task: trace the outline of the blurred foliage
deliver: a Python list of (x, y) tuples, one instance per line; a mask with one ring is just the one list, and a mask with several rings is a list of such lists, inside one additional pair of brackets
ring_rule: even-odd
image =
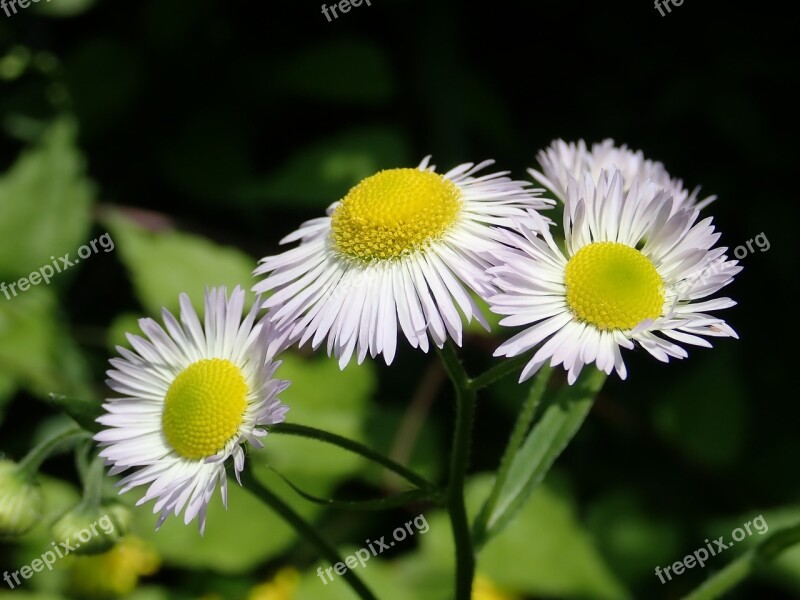
[[(66, 420), (41, 399), (52, 392), (100, 400), (107, 361), (142, 316), (158, 317), (163, 306), (176, 313), (181, 291), (198, 304), (207, 285), (251, 286), (256, 259), (278, 250), (278, 241), (304, 220), (318, 216), (360, 179), (380, 169), (413, 165), (431, 152), (440, 168), (491, 156), (521, 179), (539, 149), (556, 137), (597, 140), (610, 135), (664, 162), (672, 173), (720, 198), (711, 208), (726, 245), (734, 247), (764, 231), (773, 249), (744, 258), (745, 270), (728, 292), (741, 303), (727, 315), (743, 340), (718, 342), (714, 350), (692, 349), (690, 359), (662, 366), (640, 352), (628, 352), (629, 381), (610, 380), (574, 442), (513, 522), (479, 555), (479, 573), (498, 588), (525, 598), (677, 598), (731, 560), (759, 535), (663, 586), (653, 572), (762, 513), (774, 530), (800, 517), (796, 427), (800, 414), (787, 374), (792, 357), (777, 335), (789, 333), (773, 290), (792, 287), (798, 256), (789, 243), (797, 218), (787, 179), (795, 160), (791, 112), (796, 59), (792, 19), (773, 14), (685, 4), (662, 19), (650, 4), (507, 2), (498, 10), (440, 1), (372, 2), (327, 23), (316, 3), (280, 3), (265, 16), (254, 7), (201, 0), (148, 1), (124, 6), (105, 0), (51, 0), (0, 19), (0, 282), (13, 283), (108, 231), (116, 245), (16, 296), (0, 296), (0, 451), (16, 459)], [(334, 361), (301, 350), (287, 354), (278, 375), (294, 382), (282, 397), (291, 407), (288, 419), (350, 436), (384, 452), (405, 453), (413, 467), (436, 481), (445, 475), (452, 424), (452, 394), (427, 357), (402, 345), (392, 368), (373, 361), (340, 373)], [(260, 477), (348, 553), (421, 513), (431, 528), (371, 562), (360, 574), (387, 600), (448, 600), (452, 572), (449, 524), (443, 514), (427, 504), (379, 514), (326, 510), (299, 499), (271, 469), (313, 494), (339, 498), (372, 498), (396, 492), (398, 482), (354, 455), (311, 441), (271, 434), (264, 450), (250, 453)], [(151, 505), (135, 508), (135, 533), (163, 564), (127, 598), (138, 600), (242, 598), (289, 566), (301, 574), (292, 600), (345, 600), (355, 598), (343, 582), (323, 585), (314, 571), (325, 564), (274, 515), (231, 479), (227, 512), (217, 494), (210, 506), (206, 536), (172, 518), (156, 533)], [(469, 501), (477, 512), (526, 389), (509, 377), (484, 394), (480, 402)], [(78, 499), (76, 468), (64, 455), (45, 464), (46, 518), (18, 543), (0, 542), (0, 573), (27, 564), (50, 546), (49, 524)], [(735, 593), (734, 598), (800, 598), (800, 550), (791, 550)], [(0, 588), (0, 598), (43, 600), (86, 597), (69, 588), (74, 566), (60, 560), (53, 572), (38, 574), (17, 591)], [(489, 365), (498, 338), (471, 326), (463, 352), (473, 373)]]

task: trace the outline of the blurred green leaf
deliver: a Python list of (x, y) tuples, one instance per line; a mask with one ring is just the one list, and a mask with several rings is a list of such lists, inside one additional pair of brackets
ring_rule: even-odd
[(723, 347), (706, 356), (701, 364), (693, 364), (689, 372), (657, 390), (659, 394), (656, 401), (655, 422), (657, 428), (669, 441), (689, 455), (697, 458), (709, 466), (732, 467), (742, 455), (749, 419), (749, 415), (742, 370), (732, 363), (736, 354), (728, 348)]
[[(575, 516), (575, 510), (567, 494), (545, 485), (539, 487), (519, 515), (502, 534), (489, 542), (479, 557), (479, 570), (503, 587), (529, 594), (573, 598), (620, 599), (630, 597), (611, 572), (595, 546), (593, 540)], [(492, 481), (488, 478), (474, 482), (470, 490), (470, 499), (482, 499)]]
[[(230, 293), (237, 284), (249, 291), (256, 261), (234, 248), (220, 246), (202, 237), (173, 230), (154, 232), (148, 231), (119, 214), (108, 218), (107, 223), (122, 261), (127, 268), (137, 297), (149, 314), (158, 316), (164, 306), (177, 315), (179, 307), (179, 297), (182, 292), (187, 293), (192, 300), (196, 310), (202, 311), (203, 298), (206, 287), (227, 286)], [(253, 302), (248, 294), (248, 305)]]
[(56, 17), (71, 17), (80, 15), (89, 10), (96, 2), (96, 0), (45, 0), (33, 5), (34, 10), (40, 14), (45, 16)]
[[(377, 385), (373, 364), (368, 361), (362, 365), (350, 364), (344, 371), (340, 371), (336, 360), (325, 357), (305, 359), (289, 352), (281, 356), (282, 363), (275, 376), (292, 381), (291, 386), (279, 396), (290, 408), (286, 421), (319, 428), (361, 442), (365, 441), (364, 425), (370, 401)], [(311, 493), (322, 493), (341, 479), (365, 467), (366, 460), (357, 455), (334, 446), (294, 436), (277, 435), (269, 437), (265, 449), (256, 454), (293, 482)]]
[(590, 366), (583, 371), (574, 385), (563, 387), (544, 410), (541, 418), (533, 427), (512, 461), (505, 484), (499, 492), (497, 502), (486, 522), (486, 536), (490, 537), (503, 529), (514, 516), (525, 504), (530, 496), (544, 478), (552, 465), (580, 428), (589, 412), (596, 396), (606, 379), (606, 374)]
[(107, 344), (110, 352), (115, 352), (116, 346), (130, 347), (126, 334), (129, 333), (140, 333), (138, 322), (142, 315), (130, 313), (123, 313), (116, 316), (109, 327), (107, 337)]
[(475, 319), (465, 325), (464, 331), (473, 334), (490, 337), (496, 335), (502, 329), (499, 323), (502, 319), (503, 315), (496, 314), (489, 309), (489, 304), (475, 293), (470, 290), (470, 294), (488, 323), (491, 329), (488, 331)]
[(258, 201), (269, 201), (272, 205), (294, 208), (304, 206), (322, 209), (343, 197), (349, 189), (362, 179), (382, 169), (415, 166), (416, 162), (410, 164), (408, 144), (404, 135), (394, 129), (377, 127), (352, 131), (307, 145), (304, 149), (291, 156), (271, 174), (260, 181), (254, 181), (243, 186), (233, 197), (244, 203), (254, 203)]
[(76, 128), (72, 120), (64, 118), (53, 123), (36, 146), (23, 152), (8, 172), (0, 177), (0, 277), (14, 278), (25, 276), (45, 265), (51, 264), (54, 256), (58, 257), (68, 252), (74, 255), (76, 248), (85, 242), (89, 231), (91, 206), (94, 200), (94, 190), (90, 181), (86, 178), (84, 160), (75, 144)]
[[(710, 520), (704, 528), (704, 537), (711, 540), (724, 534), (726, 544), (733, 541), (731, 536), (734, 529), (743, 528), (744, 523), (753, 522), (757, 517), (762, 516), (764, 523), (752, 524), (750, 528), (752, 534), (746, 536), (723, 554), (710, 558), (708, 566), (716, 571), (720, 570), (746, 551), (755, 548), (772, 534), (782, 529), (794, 526), (800, 522), (800, 506), (789, 506), (763, 510), (756, 508), (732, 518), (722, 518)], [(790, 548), (756, 571), (756, 575), (761, 578), (779, 584), (790, 593), (795, 595), (800, 594), (800, 545)], [(703, 541), (698, 540), (694, 547), (685, 549), (684, 554), (690, 554), (694, 549), (703, 545)], [(680, 551), (674, 560), (681, 560)]]
[[(426, 418), (416, 438), (408, 460), (393, 457), (400, 463), (409, 466), (412, 470), (430, 481), (438, 481), (447, 453), (444, 442), (437, 438), (437, 432), (431, 420)], [(393, 445), (397, 440), (400, 425), (405, 413), (398, 407), (374, 404), (370, 406), (368, 421), (365, 428), (366, 444), (386, 456), (391, 455)], [(371, 462), (364, 475), (365, 479), (377, 487), (386, 485), (387, 470)], [(406, 485), (400, 476), (390, 475), (391, 481), (401, 485)]]
[[(630, 597), (610, 570), (595, 546), (594, 541), (576, 517), (576, 511), (569, 493), (546, 482), (538, 487), (525, 506), (501, 533), (488, 542), (478, 557), (477, 571), (501, 588), (517, 593), (543, 597), (597, 599), (624, 599)], [(431, 530), (421, 538), (423, 560), (433, 580), (439, 579), (444, 570), (452, 571), (453, 550), (448, 519), (442, 512), (427, 517)], [(492, 485), (491, 475), (473, 477), (467, 486), (467, 504), (470, 514), (476, 514)], [(422, 577), (422, 567), (418, 565), (415, 576)], [(447, 594), (430, 599), (443, 600), (448, 598)]]
[(369, 105), (384, 103), (392, 98), (396, 87), (389, 62), (381, 47), (368, 41), (339, 39), (311, 48), (305, 48), (284, 60), (272, 64), (265, 70), (267, 74), (263, 79), (264, 88), (271, 93), (286, 97), (330, 103)]
[(84, 429), (93, 433), (100, 431), (103, 427), (95, 420), (104, 412), (100, 402), (85, 398), (70, 397), (58, 394), (50, 394), (48, 399), (51, 404), (63, 411)]
[(618, 575), (630, 586), (644, 582), (652, 581), (654, 565), (672, 564), (680, 554), (683, 537), (679, 524), (649, 513), (634, 490), (616, 490), (592, 503), (588, 511), (587, 524), (598, 541), (598, 545), (606, 559)]
[[(407, 600), (411, 598), (417, 599), (416, 590), (410, 587), (408, 581), (403, 579), (392, 565), (373, 556), (363, 569), (360, 564), (353, 570), (381, 600)], [(326, 563), (320, 563), (311, 570), (303, 574), (297, 591), (291, 600), (359, 600), (359, 597), (342, 578), (334, 574), (333, 582), (327, 577), (324, 583), (315, 570), (320, 567), (324, 570), (333, 566)], [(340, 554), (344, 560), (345, 556), (354, 555), (358, 548), (343, 548)]]
[(51, 290), (37, 286), (8, 301), (0, 295), (0, 372), (7, 378), (11, 378), (38, 396), (45, 397), (52, 392), (91, 397), (88, 368), (81, 353), (67, 333), (59, 318), (56, 300)]
[[(159, 531), (154, 530), (156, 515), (150, 514), (152, 503), (135, 509), (137, 529), (140, 536), (152, 543), (165, 562), (170, 565), (191, 569), (205, 569), (226, 574), (239, 574), (246, 573), (285, 550), (296, 538), (294, 531), (274, 513), (254, 496), (238, 486), (232, 476), (229, 482), (228, 510), (224, 509), (218, 490), (209, 504), (205, 536), (200, 535), (195, 521), (186, 527), (180, 517), (170, 516)], [(286, 497), (298, 512), (309, 518), (319, 511), (318, 507), (309, 503), (299, 501), (272, 472), (259, 477), (277, 493)]]

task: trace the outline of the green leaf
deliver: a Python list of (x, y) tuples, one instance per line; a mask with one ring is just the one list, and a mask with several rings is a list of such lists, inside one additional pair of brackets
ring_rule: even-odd
[(56, 394), (49, 394), (49, 402), (56, 407), (63, 411), (72, 418), (75, 422), (86, 430), (94, 433), (100, 431), (103, 427), (95, 421), (103, 412), (101, 403), (87, 398), (80, 398), (72, 397)]
[(598, 542), (598, 546), (617, 574), (630, 586), (652, 583), (654, 566), (672, 564), (684, 549), (681, 545), (683, 540), (681, 523), (648, 511), (649, 506), (645, 503), (635, 489), (613, 490), (592, 503), (587, 509), (587, 523)]
[[(479, 557), (479, 570), (500, 586), (528, 594), (567, 598), (621, 599), (629, 596), (608, 568), (593, 541), (575, 515), (575, 510), (566, 494), (546, 485), (540, 487), (510, 526), (499, 536), (489, 542)], [(483, 486), (485, 491), (491, 481), (486, 479)], [(473, 487), (473, 498), (481, 498)], [(508, 557), (518, 557), (512, 561)]]
[(53, 292), (49, 288), (36, 287), (29, 290), (10, 300), (0, 296), (0, 373), (16, 382), (41, 398), (54, 391), (68, 394), (91, 397), (94, 393), (89, 383), (89, 373), (84, 358), (66, 331), (59, 317), (57, 305)]
[[(732, 541), (732, 533), (735, 528), (743, 528), (745, 523), (752, 522), (762, 515), (763, 523), (759, 520), (757, 528), (755, 524), (750, 525), (751, 535), (747, 535), (724, 553), (720, 553), (708, 560), (707, 567), (719, 572), (726, 567), (726, 563), (732, 563), (756, 548), (773, 534), (782, 530), (790, 529), (800, 523), (800, 505), (790, 505), (785, 507), (763, 510), (754, 508), (733, 518), (714, 519), (704, 527), (704, 531), (698, 538), (715, 539), (724, 534), (726, 544)], [(760, 565), (754, 576), (778, 585), (794, 596), (800, 593), (800, 546), (795, 545)], [(682, 548), (683, 555), (690, 554), (695, 548)], [(679, 550), (672, 560), (680, 560), (682, 556)], [(701, 543), (691, 545), (699, 548)], [(666, 562), (660, 564), (670, 564)]]
[[(205, 534), (201, 537), (195, 521), (188, 526), (183, 524), (182, 517), (170, 516), (159, 531), (154, 530), (156, 515), (151, 514), (153, 502), (135, 509), (135, 520), (139, 534), (153, 545), (167, 564), (192, 569), (204, 569), (227, 574), (242, 574), (250, 571), (260, 564), (278, 555), (296, 540), (295, 532), (268, 507), (236, 483), (235, 479), (231, 478), (228, 490), (228, 510), (224, 510), (218, 490), (209, 504)], [(290, 503), (295, 497), (273, 472), (258, 477), (277, 494), (282, 496)], [(320, 508), (305, 502), (300, 503), (293, 501), (293, 507), (307, 519), (318, 512)]]
[[(61, 256), (69, 252), (74, 256), (77, 248), (87, 241), (90, 223), (90, 212), (95, 193), (92, 183), (86, 178), (84, 160), (76, 146), (76, 126), (72, 120), (64, 118), (54, 122), (45, 132), (36, 146), (23, 152), (7, 173), (0, 177), (0, 277), (9, 280), (28, 275), (35, 270), (52, 263), (52, 256)], [(56, 279), (65, 275), (57, 274)]]
[(295, 209), (302, 206), (323, 209), (342, 198), (350, 188), (364, 178), (386, 168), (416, 166), (409, 162), (408, 144), (404, 135), (394, 129), (371, 127), (367, 129), (356, 130), (311, 144), (289, 158), (265, 179), (247, 184), (234, 196), (243, 202), (268, 201), (275, 205)]
[(96, 0), (58, 0), (54, 1), (46, 0), (33, 5), (35, 9), (39, 14), (52, 17), (61, 17), (63, 18), (77, 16), (89, 10), (95, 4)]
[(521, 510), (530, 496), (544, 478), (552, 465), (582, 425), (592, 406), (595, 398), (607, 377), (604, 373), (591, 367), (586, 367), (574, 385), (563, 387), (545, 410), (541, 419), (537, 422), (514, 458), (508, 473), (507, 479), (499, 493), (497, 502), (487, 521), (487, 536), (491, 537), (503, 529), (517, 512)]
[[(573, 500), (564, 485), (555, 486), (549, 481), (536, 489), (529, 501), (510, 521), (509, 525), (488, 542), (478, 556), (477, 574), (487, 579), (499, 588), (517, 594), (535, 597), (576, 598), (602, 600), (627, 599), (629, 595), (610, 570), (597, 549), (591, 536), (577, 517)], [(448, 520), (443, 512), (426, 515), (430, 528), (429, 532), (420, 538), (423, 565), (415, 565), (414, 576), (417, 581), (429, 580), (431, 585), (442, 580), (448, 572), (447, 586), (441, 595), (431, 595), (430, 600), (445, 600), (452, 593), (453, 547)], [(492, 485), (492, 477), (487, 474), (473, 477), (467, 485), (466, 496), (468, 512), (475, 516)]]
[(179, 295), (184, 291), (191, 298), (196, 310), (202, 311), (204, 290), (208, 287), (227, 286), (229, 293), (238, 284), (248, 291), (253, 284), (252, 273), (256, 261), (235, 248), (223, 247), (201, 237), (173, 230), (150, 232), (117, 213), (108, 219), (108, 226), (113, 235), (118, 253), (129, 272), (137, 298), (150, 314), (159, 315), (163, 306), (175, 313), (179, 312)]
[[(290, 408), (286, 421), (323, 429), (350, 439), (363, 442), (366, 436), (363, 430), (370, 400), (376, 388), (376, 378), (373, 364), (369, 362), (359, 365), (352, 363), (341, 372), (337, 360), (326, 357), (303, 358), (291, 353), (281, 355), (282, 364), (276, 372), (276, 377), (291, 381), (291, 386), (279, 396)], [(299, 485), (306, 480), (317, 486), (321, 482), (336, 482), (363, 469), (367, 459), (345, 450), (316, 441), (292, 436), (276, 435), (268, 437), (265, 449), (255, 454), (259, 459), (264, 460)]]
[(480, 540), (484, 538), (488, 524), (511, 474), (511, 467), (536, 415), (538, 407), (546, 390), (553, 369), (548, 365), (543, 365), (530, 385), (528, 396), (522, 404), (515, 424), (497, 470), (493, 487), (489, 496), (483, 505), (473, 528), (476, 539)]
[[(360, 564), (353, 570), (381, 600), (407, 600), (411, 598), (418, 599), (417, 590), (409, 584), (393, 566), (386, 561), (373, 557), (367, 562), (363, 569)], [(333, 566), (326, 563), (320, 563), (303, 575), (293, 600), (359, 600), (359, 596), (338, 576), (334, 574), (332, 582), (328, 577), (325, 584), (317, 573), (317, 568), (327, 569)], [(347, 548), (342, 551), (342, 558), (355, 554), (357, 548)]]
[(759, 539), (755, 546), (728, 564), (722, 569), (714, 574), (695, 590), (685, 596), (683, 600), (715, 600), (719, 598), (727, 597), (732, 590), (756, 570), (769, 564), (788, 550), (800, 543), (800, 524), (796, 523), (790, 526), (778, 530), (774, 530), (765, 538)]
[(107, 344), (108, 348), (111, 352), (115, 352), (116, 346), (129, 347), (129, 342), (127, 338), (127, 333), (136, 333), (140, 331), (138, 322), (141, 317), (141, 314), (127, 313), (117, 314), (108, 329), (107, 338)]
[[(704, 357), (700, 363), (689, 366), (686, 375), (664, 385), (655, 400), (655, 424), (660, 433), (674, 446), (712, 467), (732, 468), (739, 464), (745, 449), (746, 437), (750, 421), (749, 406), (745, 391), (747, 387), (743, 378), (744, 370), (732, 368), (732, 349), (720, 348), (711, 355)], [(719, 414), (724, 414), (726, 419), (720, 419)]]

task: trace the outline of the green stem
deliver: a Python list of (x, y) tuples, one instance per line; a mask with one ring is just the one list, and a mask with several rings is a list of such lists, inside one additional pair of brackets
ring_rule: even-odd
[[(253, 474), (250, 469), (245, 469), (242, 474), (243, 483), (248, 490), (267, 504), (289, 524), (307, 541), (319, 551), (323, 557), (333, 565), (344, 562), (335, 548), (317, 532), (313, 525), (308, 522), (281, 499), (261, 483)], [(363, 600), (378, 600), (375, 596), (354, 571), (347, 568), (342, 576), (350, 585), (354, 592)]]
[(530, 360), (530, 356), (526, 354), (515, 357), (502, 360), (503, 361), (489, 369), (471, 381), (471, 385), (474, 390), (478, 391), (496, 382), (510, 374), (517, 371)]
[(100, 457), (96, 457), (87, 471), (84, 483), (84, 492), (81, 504), (87, 509), (94, 509), (100, 506), (102, 495), (102, 487), (104, 475), (104, 461)]
[(474, 420), (476, 392), (452, 345), (448, 343), (439, 353), (456, 391), (456, 419), (447, 492), (447, 506), (452, 528), (456, 552), (456, 589), (455, 600), (470, 600), (475, 570), (475, 557), (464, 497), (464, 492)]
[(43, 462), (52, 454), (65, 442), (74, 438), (84, 437), (88, 435), (84, 430), (78, 427), (70, 427), (70, 428), (55, 436), (44, 441), (30, 451), (23, 460), (18, 464), (18, 472), (29, 477), (33, 477)]
[(474, 524), (474, 536), (477, 546), (480, 546), (485, 538), (489, 519), (493, 512), (507, 480), (513, 460), (526, 437), (536, 414), (537, 409), (547, 387), (552, 371), (550, 365), (545, 363), (541, 368), (524, 402), (501, 460), (493, 488)]
[(708, 579), (698, 588), (686, 596), (683, 600), (713, 600), (726, 594), (745, 579), (759, 566), (771, 561), (788, 548), (800, 542), (800, 523), (778, 531), (760, 544), (739, 557)]
[(408, 468), (375, 451), (368, 447), (349, 439), (329, 432), (306, 426), (292, 423), (280, 423), (269, 427), (270, 433), (292, 435), (304, 437), (335, 445), (367, 458), (381, 465), (403, 477), (408, 481), (421, 488), (433, 491), (438, 491), (438, 487)]

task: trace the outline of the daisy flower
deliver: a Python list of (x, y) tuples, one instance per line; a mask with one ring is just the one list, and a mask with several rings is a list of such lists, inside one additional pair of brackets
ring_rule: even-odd
[(122, 494), (139, 485), (150, 485), (138, 505), (155, 499), (154, 512), (160, 512), (157, 529), (172, 511), (177, 517), (183, 509), (186, 525), (198, 516), (201, 534), (204, 530), (207, 506), (216, 487), (220, 487), (223, 503), (227, 507), (226, 461), (231, 457), (237, 479), (244, 466), (244, 441), (259, 449), (267, 432), (264, 426), (282, 422), (288, 408), (275, 397), (288, 386), (288, 382), (272, 378), (280, 363), (271, 359), (282, 343), (265, 318), (255, 324), (258, 302), (242, 320), (245, 292), (237, 286), (229, 298), (224, 287), (206, 291), (204, 324), (200, 320), (186, 294), (180, 296), (180, 322), (165, 308), (162, 313), (164, 328), (152, 319), (140, 319), (139, 324), (147, 338), (127, 334), (134, 351), (117, 346), (120, 357), (111, 359), (107, 385), (122, 397), (109, 399), (103, 406), (106, 413), (96, 420), (107, 428), (94, 436), (102, 448), (101, 454), (111, 466), (110, 475), (135, 469), (118, 483)]
[(274, 324), (301, 345), (309, 341), (316, 350), (327, 336), (327, 352), (335, 354), (342, 369), (356, 352), (359, 365), (369, 353), (372, 358), (381, 353), (389, 365), (395, 356), (399, 328), (412, 346), (429, 351), (428, 334), (439, 348), (449, 337), (460, 345), (462, 336), (462, 319), (457, 307), (468, 322), (473, 318), (489, 329), (469, 290), (484, 298), (494, 292), (485, 271), (489, 264), (482, 254), (499, 245), (499, 228), (513, 226), (516, 219), (528, 219), (533, 227), (545, 227), (545, 221), (533, 211), (544, 208), (552, 201), (536, 197), (542, 190), (527, 189), (528, 183), (510, 180), (505, 172), (477, 176), (478, 172), (494, 162), (465, 163), (443, 174), (437, 173), (427, 157), (418, 167), (384, 170), (361, 181), (327, 210), (328, 216), (306, 222), (280, 243), (301, 242), (299, 247), (262, 259), (254, 275), (265, 277), (252, 288), (259, 294), (273, 293), (264, 303)]
[(491, 310), (504, 316), (501, 325), (528, 327), (498, 347), (495, 356), (518, 356), (543, 343), (524, 368), (520, 382), (532, 376), (548, 359), (553, 366), (563, 364), (573, 384), (584, 365), (593, 363), (608, 374), (614, 369), (623, 380), (627, 375), (620, 348), (632, 349), (635, 342), (660, 361), (688, 356), (681, 344), (711, 347), (706, 337), (738, 337), (721, 318), (706, 313), (736, 305), (730, 298), (710, 298), (741, 270), (736, 260), (728, 261), (725, 248), (712, 248), (719, 238), (709, 217), (698, 222), (698, 209), (674, 209), (672, 196), (655, 184), (633, 181), (627, 192), (622, 172), (615, 170), (608, 173), (602, 171), (596, 183), (587, 172), (580, 183), (570, 180), (564, 209), (565, 251), (557, 245), (549, 231), (536, 232), (522, 223), (518, 233), (504, 232), (508, 246), (492, 255), (496, 266), (489, 270), (500, 293), (489, 299)]
[(545, 150), (539, 152), (537, 158), (543, 172), (532, 169), (527, 170), (533, 178), (551, 191), (560, 201), (565, 201), (569, 179), (580, 180), (585, 171), (589, 171), (596, 181), (601, 170), (619, 169), (627, 186), (635, 180), (642, 182), (648, 179), (669, 192), (673, 199), (673, 210), (694, 207), (701, 209), (715, 200), (717, 196), (710, 196), (698, 202), (699, 187), (695, 188), (691, 193), (684, 188), (682, 180), (672, 178), (662, 163), (645, 158), (642, 150), (632, 151), (625, 145), (616, 147), (613, 139), (607, 139), (600, 143), (594, 144), (590, 151), (583, 139), (577, 142), (567, 143), (560, 139), (555, 141)]

